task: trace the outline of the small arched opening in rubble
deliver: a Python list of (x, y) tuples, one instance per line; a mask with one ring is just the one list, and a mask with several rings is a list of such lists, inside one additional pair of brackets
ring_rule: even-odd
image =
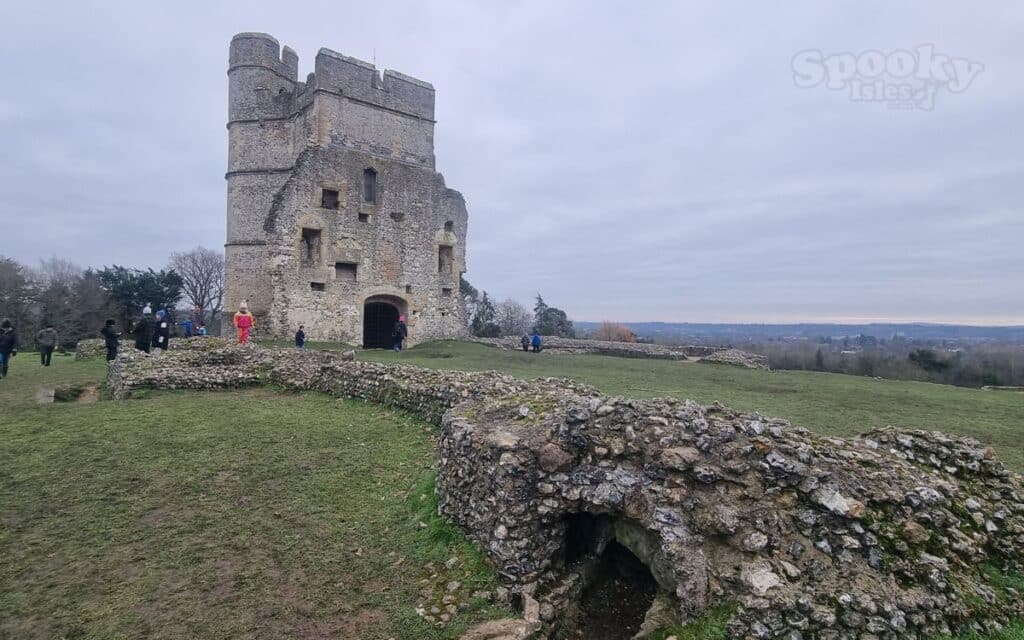
[(393, 347), (395, 326), (400, 316), (406, 313), (406, 302), (398, 297), (381, 295), (367, 298), (363, 308), (363, 347), (367, 349), (386, 349)]
[(566, 608), (565, 624), (568, 637), (583, 637), (596, 640), (625, 640), (633, 637), (641, 628), (659, 593), (659, 583), (651, 569), (631, 547), (637, 546), (635, 541), (639, 527), (603, 514), (578, 513), (568, 516), (562, 558), (565, 573), (576, 586), (575, 602)]

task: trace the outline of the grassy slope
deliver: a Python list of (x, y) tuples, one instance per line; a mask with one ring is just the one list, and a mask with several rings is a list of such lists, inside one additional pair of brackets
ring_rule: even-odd
[[(422, 578), (435, 585), (452, 579), (484, 587), (493, 578), (467, 543), (432, 514), (432, 431), (422, 420), (373, 406), (316, 395), (281, 395), (265, 389), (226, 394), (162, 393), (121, 403), (35, 405), (33, 396), (39, 385), (100, 379), (104, 365), (57, 358), (46, 371), (29, 357), (17, 357), (10, 378), (0, 382), (0, 550), (0, 638), (453, 638), (464, 621), (494, 612), (475, 611), (460, 617), (460, 624), (442, 631), (431, 628), (414, 613)], [(461, 560), (449, 571), (443, 563), (455, 554)], [(432, 578), (427, 562), (433, 562), (442, 569)]]
[(441, 342), (422, 345), (398, 354), (388, 351), (361, 352), (360, 359), (405, 362), (427, 367), (472, 370), (497, 369), (519, 377), (564, 376), (587, 382), (610, 394), (641, 398), (663, 396), (691, 399), (705, 404), (717, 400), (736, 409), (759, 411), (826, 434), (853, 435), (881, 425), (933, 429), (969, 435), (994, 446), (1001, 460), (1017, 469), (1024, 469), (1024, 394), (985, 391), (928, 383), (886, 380), (826, 373), (785, 371), (768, 372), (728, 366), (583, 355), (533, 354), (505, 351), (477, 344)]

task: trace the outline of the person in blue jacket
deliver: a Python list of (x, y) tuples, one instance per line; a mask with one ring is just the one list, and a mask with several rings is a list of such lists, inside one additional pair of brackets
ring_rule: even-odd
[(531, 340), (533, 351), (535, 353), (540, 353), (542, 346), (542, 339), (539, 333), (535, 332)]
[(304, 331), (304, 325), (300, 325), (295, 335), (295, 345), (297, 349), (303, 349), (306, 341), (306, 335)]

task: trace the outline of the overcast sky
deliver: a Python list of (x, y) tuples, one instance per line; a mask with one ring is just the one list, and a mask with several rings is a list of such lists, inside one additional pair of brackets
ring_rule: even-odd
[[(301, 78), (322, 46), (430, 81), (436, 87), (436, 157), (448, 185), (463, 192), (470, 210), (469, 280), (498, 298), (513, 297), (531, 305), (536, 291), (578, 320), (750, 321), (754, 322), (903, 320), (1024, 324), (1024, 38), (1024, 5), (1017, 3), (772, 3), (422, 2), (75, 2), (9, 5), (0, 28), (0, 253), (30, 264), (52, 254), (85, 265), (163, 266), (169, 253), (199, 245), (222, 248), (224, 238), (228, 42), (236, 31), (266, 31), (299, 52)], [(861, 58), (862, 77), (891, 86), (934, 83), (934, 102), (854, 101), (845, 61)], [(896, 75), (921, 62), (928, 43), (935, 61), (959, 59), (957, 76), (921, 63), (908, 78), (871, 77), (881, 59)]]

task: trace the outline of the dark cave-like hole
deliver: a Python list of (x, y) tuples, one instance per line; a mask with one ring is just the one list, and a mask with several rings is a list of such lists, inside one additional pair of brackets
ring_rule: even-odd
[(610, 530), (611, 522), (607, 516), (602, 516), (586, 513), (579, 513), (570, 516), (567, 527), (564, 550), (566, 564), (574, 564), (588, 557), (597, 555), (602, 541)]
[(586, 578), (585, 586), (580, 596), (572, 625), (572, 637), (593, 640), (626, 640), (633, 637), (639, 629), (658, 591), (658, 585), (646, 564), (613, 537), (614, 523), (608, 516), (597, 516), (590, 514), (575, 514), (570, 518), (566, 532), (565, 557), (567, 565), (589, 566), (585, 572)]

